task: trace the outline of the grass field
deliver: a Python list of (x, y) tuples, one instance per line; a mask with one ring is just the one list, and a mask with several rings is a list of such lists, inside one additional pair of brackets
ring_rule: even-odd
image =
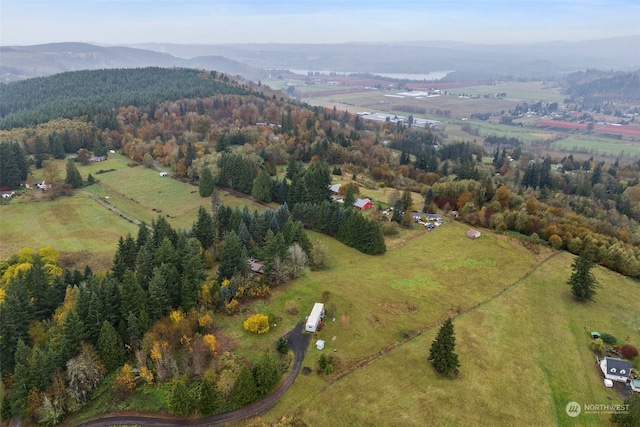
[[(0, 206), (0, 259), (6, 259), (10, 255), (23, 247), (39, 248), (50, 246), (61, 252), (74, 253), (79, 262), (86, 261), (93, 267), (108, 268), (113, 259), (113, 255), (120, 236), (128, 234), (137, 235), (137, 226), (125, 220), (98, 204), (84, 193), (80, 192), (73, 196), (50, 201), (19, 203), (17, 199), (7, 206)], [(91, 256), (86, 258), (86, 252), (90, 252)]]
[(559, 150), (574, 151), (578, 150), (595, 154), (614, 157), (623, 156), (632, 156), (636, 158), (640, 157), (640, 142), (625, 141), (588, 136), (576, 135), (558, 141), (552, 144), (552, 147)]
[[(607, 425), (608, 414), (584, 414), (575, 419), (566, 416), (565, 405), (571, 401), (587, 404), (619, 403), (620, 399), (611, 390), (604, 387), (592, 353), (588, 347), (590, 330), (606, 331), (637, 344), (640, 340), (640, 313), (636, 303), (640, 298), (638, 284), (599, 267), (595, 273), (603, 286), (594, 303), (578, 304), (573, 301), (565, 283), (572, 257), (564, 252), (543, 263), (521, 282), (513, 276), (526, 270), (526, 262), (505, 267), (509, 257), (531, 259), (519, 248), (495, 249), (511, 255), (488, 255), (480, 266), (463, 258), (472, 255), (464, 249), (457, 251), (444, 249), (432, 239), (431, 243), (452, 258), (443, 269), (441, 260), (423, 265), (402, 264), (405, 277), (420, 270), (425, 280), (404, 279), (359, 281), (360, 290), (350, 295), (346, 288), (340, 314), (345, 306), (352, 319), (348, 326), (330, 323), (318, 336), (330, 343), (345, 367), (362, 352), (370, 340), (379, 348), (398, 337), (394, 334), (404, 326), (429, 326), (443, 315), (452, 314), (446, 306), (459, 303), (464, 307), (480, 299), (487, 302), (455, 319), (457, 350), (462, 364), (461, 375), (454, 380), (436, 376), (426, 359), (437, 328), (433, 328), (385, 353), (368, 364), (336, 380), (312, 374), (300, 377), (278, 406), (262, 419), (270, 422), (286, 414), (294, 414), (310, 425), (544, 425)], [(391, 254), (400, 257), (421, 249), (434, 236), (425, 236), (406, 249), (402, 248)], [(412, 315), (402, 310), (403, 298), (417, 298), (420, 303), (419, 311)], [(472, 290), (459, 291), (461, 284), (455, 282), (456, 275), (474, 279)], [(315, 368), (319, 351), (311, 347), (304, 365)], [(491, 298), (496, 289), (512, 281), (516, 284), (497, 298)], [(481, 248), (508, 245), (484, 234), (492, 240), (483, 242)], [(326, 281), (324, 287), (350, 288), (350, 281), (337, 283)], [(480, 275), (478, 269), (495, 270), (495, 276)], [(448, 234), (443, 237), (454, 245), (462, 243)], [(368, 321), (375, 315), (380, 319), (375, 327)], [(391, 317), (384, 307), (395, 307)], [(395, 289), (394, 296), (386, 296), (389, 288)], [(447, 225), (451, 232), (458, 227)]]
[[(210, 199), (199, 197), (198, 188), (167, 177), (160, 177), (157, 171), (140, 166), (128, 167), (126, 158), (118, 155), (111, 155), (108, 161), (77, 167), (85, 180), (90, 173), (101, 182), (75, 191), (73, 196), (60, 198), (54, 201), (35, 201), (27, 196), (21, 196), (0, 207), (0, 259), (5, 259), (11, 254), (24, 247), (38, 248), (51, 246), (60, 251), (74, 253), (67, 261), (74, 265), (74, 256), (79, 267), (83, 268), (86, 263), (97, 269), (109, 268), (119, 237), (137, 233), (138, 227), (105, 208), (90, 197), (89, 193), (104, 199), (113, 206), (136, 219), (150, 223), (160, 215), (165, 216), (175, 229), (190, 229), (200, 206), (210, 209)], [(248, 206), (250, 210), (262, 211), (266, 207), (220, 190), (221, 203), (233, 207)], [(64, 161), (58, 161), (59, 168), (64, 171)], [(98, 174), (99, 169), (112, 171)]]

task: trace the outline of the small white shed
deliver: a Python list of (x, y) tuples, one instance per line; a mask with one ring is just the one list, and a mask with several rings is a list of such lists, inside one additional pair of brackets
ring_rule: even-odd
[(307, 319), (306, 325), (305, 326), (305, 330), (309, 332), (316, 332), (319, 323), (321, 319), (324, 315), (324, 305), (321, 303), (315, 303), (311, 312)]
[(318, 350), (322, 350), (324, 349), (325, 341), (323, 340), (317, 340), (316, 345), (316, 346)]
[(168, 176), (168, 173), (164, 171), (163, 171), (158, 174), (162, 177), (164, 177)]

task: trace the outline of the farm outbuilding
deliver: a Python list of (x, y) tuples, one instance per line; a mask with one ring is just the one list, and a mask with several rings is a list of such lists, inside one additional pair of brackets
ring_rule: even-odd
[(363, 199), (357, 198), (353, 205), (353, 206), (360, 210), (366, 210), (374, 207), (374, 205), (369, 198), (365, 198)]
[(480, 237), (481, 236), (481, 232), (474, 229), (469, 229), (466, 234), (466, 237), (473, 239), (476, 239)]
[(315, 303), (311, 312), (307, 319), (306, 325), (305, 326), (305, 330), (309, 332), (316, 332), (318, 326), (321, 320), (324, 315), (324, 305), (321, 303)]

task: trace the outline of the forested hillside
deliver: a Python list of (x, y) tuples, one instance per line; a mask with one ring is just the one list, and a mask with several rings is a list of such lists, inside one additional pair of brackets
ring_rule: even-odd
[(567, 93), (574, 100), (580, 100), (586, 108), (602, 107), (611, 103), (618, 102), (628, 104), (635, 104), (640, 103), (640, 71), (627, 73), (619, 72), (614, 73), (595, 70), (589, 70), (570, 74), (566, 78), (567, 86)]
[(47, 122), (56, 118), (71, 118), (86, 115), (106, 114), (109, 110), (122, 106), (135, 105), (150, 105), (164, 101), (173, 101), (183, 98), (199, 98), (222, 94), (248, 94), (247, 90), (225, 77), (218, 79), (216, 72), (206, 73), (190, 69), (150, 68), (104, 70), (63, 73), (44, 78), (35, 78), (13, 83), (0, 85), (0, 129), (29, 126)]

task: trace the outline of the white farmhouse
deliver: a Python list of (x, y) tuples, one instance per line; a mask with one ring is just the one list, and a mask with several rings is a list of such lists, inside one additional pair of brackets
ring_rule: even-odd
[(626, 383), (630, 377), (630, 373), (632, 366), (628, 361), (616, 358), (606, 357), (600, 361), (600, 368), (605, 378), (610, 380), (615, 381)]

